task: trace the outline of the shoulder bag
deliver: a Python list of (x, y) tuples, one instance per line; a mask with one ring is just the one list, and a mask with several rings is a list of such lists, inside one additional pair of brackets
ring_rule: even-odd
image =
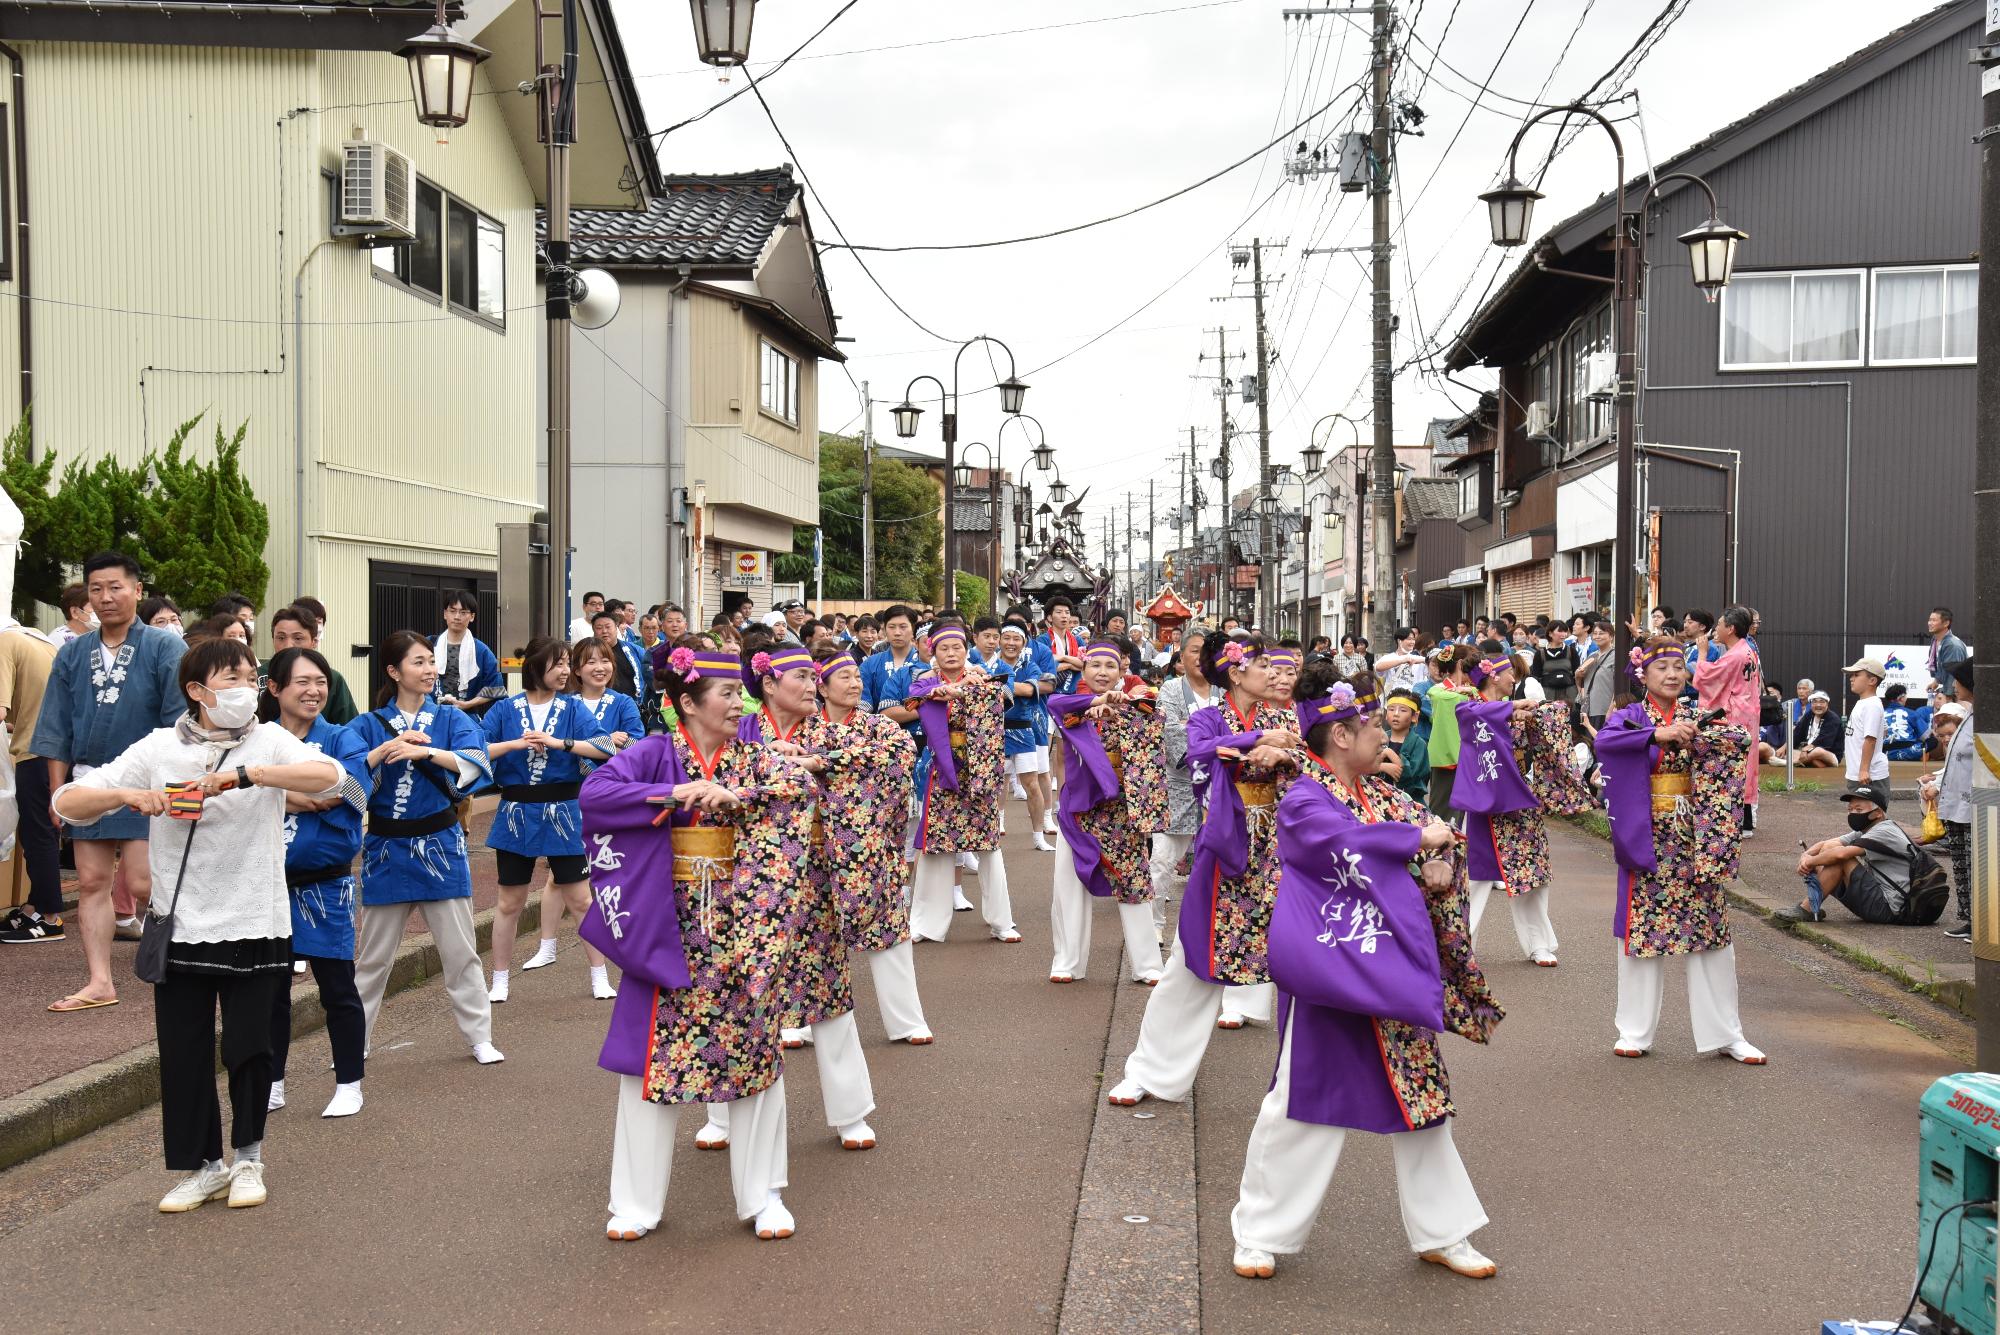
[[(173, 932), (175, 910), (184, 879), (192, 840), (200, 823), (199, 817), (190, 823), (172, 896), (165, 915), (146, 914), (133, 966), (134, 973), (140, 981), (156, 985), (164, 981), (167, 972), (168, 950)], [(225, 750), (210, 771), (214, 772), (230, 753)]]

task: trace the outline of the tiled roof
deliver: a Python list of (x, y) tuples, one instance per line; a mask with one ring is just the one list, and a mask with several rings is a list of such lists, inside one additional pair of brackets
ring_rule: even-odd
[(1417, 522), (1424, 520), (1456, 518), (1459, 512), (1459, 485), (1455, 479), (1420, 479), (1410, 479), (1404, 487), (1406, 521)]
[(786, 215), (800, 188), (789, 163), (779, 168), (732, 174), (665, 176), (662, 191), (646, 211), (575, 210), (571, 219), (574, 260), (586, 264), (743, 268), (755, 264)]

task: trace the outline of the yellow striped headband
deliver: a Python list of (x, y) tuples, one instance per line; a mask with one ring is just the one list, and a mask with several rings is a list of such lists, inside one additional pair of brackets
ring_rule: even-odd
[(1487, 679), (1501, 671), (1512, 669), (1518, 665), (1508, 656), (1500, 656), (1483, 660), (1476, 664), (1472, 670), (1472, 676), (1475, 683), (1482, 683)]
[(1300, 664), (1300, 656), (1297, 650), (1286, 648), (1278, 648), (1268, 652), (1265, 659), (1271, 668), (1286, 667), (1297, 668)]
[(819, 681), (824, 683), (844, 668), (854, 668), (858, 669), (858, 665), (850, 654), (841, 653), (818, 665), (817, 673)]
[(1122, 664), (1126, 663), (1126, 657), (1120, 648), (1114, 643), (1102, 641), (1090, 643), (1083, 652), (1082, 657), (1087, 661), (1093, 659), (1106, 660)]
[(1325, 696), (1301, 702), (1294, 706), (1303, 731), (1307, 731), (1321, 723), (1344, 721), (1364, 716), (1374, 711), (1378, 698), (1374, 692), (1359, 696), (1348, 683), (1336, 683)]
[(785, 646), (772, 653), (759, 653), (753, 656), (752, 667), (761, 677), (778, 677), (791, 670), (801, 667), (811, 669), (816, 666), (807, 650), (801, 646)]
[(742, 679), (741, 659), (732, 654), (711, 650), (694, 650), (684, 645), (673, 650), (668, 660), (668, 666), (685, 680), (691, 682), (707, 677), (738, 681)]
[(1635, 649), (1633, 655), (1633, 663), (1635, 670), (1642, 672), (1653, 662), (1669, 659), (1685, 662), (1684, 650), (1679, 645), (1663, 645), (1648, 651)]
[(930, 638), (933, 647), (940, 643), (951, 640), (955, 640), (962, 644), (966, 643), (967, 636), (963, 628), (955, 625), (949, 625), (934, 632)]

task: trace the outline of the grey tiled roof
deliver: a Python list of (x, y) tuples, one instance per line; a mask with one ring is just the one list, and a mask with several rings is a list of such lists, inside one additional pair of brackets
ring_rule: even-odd
[(754, 264), (785, 217), (800, 188), (789, 164), (779, 168), (732, 174), (665, 176), (663, 191), (644, 212), (575, 210), (571, 222), (574, 261), (587, 264), (746, 267)]
[(1411, 479), (1404, 486), (1406, 523), (1431, 519), (1456, 518), (1458, 514), (1459, 488), (1456, 479)]

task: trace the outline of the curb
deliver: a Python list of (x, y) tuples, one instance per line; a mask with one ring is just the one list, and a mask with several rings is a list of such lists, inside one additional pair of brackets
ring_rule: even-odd
[[(1971, 981), (1950, 979), (1925, 980), (1900, 965), (1879, 958), (1835, 938), (1810, 924), (1782, 918), (1761, 902), (1737, 889), (1734, 882), (1724, 888), (1726, 897), (1736, 907), (1752, 915), (1775, 930), (1792, 935), (1857, 966), (1892, 979), (1908, 991), (1930, 999), (1969, 1018), (1975, 1018), (1975, 989)], [(1585, 822), (1586, 818), (1562, 817), (1563, 821), (1576, 831), (1607, 841), (1609, 836)]]
[[(150, 1043), (43, 1083), (0, 1102), (0, 1170), (4, 1170), (146, 1108), (158, 1100), (158, 1051)], [(439, 974), (441, 966), (435, 943), (427, 936), (400, 944), (385, 989), (385, 998), (418, 986)], [(323, 1028), (325, 1019), (316, 988), (295, 997), (292, 1027), (294, 1039)], [(477, 949), (483, 954), (490, 946), (494, 909), (479, 912), (474, 919)], [(518, 939), (540, 928), (539, 896), (531, 896), (521, 915)]]

